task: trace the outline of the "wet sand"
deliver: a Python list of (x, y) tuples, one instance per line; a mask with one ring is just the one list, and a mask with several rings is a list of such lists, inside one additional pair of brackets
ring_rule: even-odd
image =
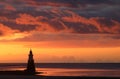
[(80, 77), (78, 76), (79, 77), (67, 76), (41, 76), (29, 75), (30, 76), (22, 75), (0, 75), (0, 79), (120, 79), (120, 77)]
[(37, 75), (37, 73), (39, 73), (39, 74), (44, 72), (35, 72), (34, 74), (33, 74), (23, 71), (0, 71), (0, 79), (120, 79), (120, 77), (96, 77), (82, 76), (49, 76)]

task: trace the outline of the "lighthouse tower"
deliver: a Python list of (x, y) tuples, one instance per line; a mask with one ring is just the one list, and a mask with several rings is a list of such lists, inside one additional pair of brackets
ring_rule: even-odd
[(30, 48), (29, 56), (28, 60), (27, 67), (26, 71), (30, 73), (35, 73), (35, 66), (33, 56), (32, 50)]

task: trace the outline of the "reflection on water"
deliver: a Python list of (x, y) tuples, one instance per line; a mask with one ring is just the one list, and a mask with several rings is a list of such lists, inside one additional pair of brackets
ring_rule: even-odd
[[(43, 72), (43, 74), (39, 74), (37, 75), (51, 76), (100, 76), (103, 77), (101, 76), (106, 77), (104, 76), (113, 77), (120, 77), (120, 69), (97, 69), (85, 68), (87, 69), (83, 68), (37, 68), (36, 70), (39, 72)], [(17, 66), (19, 67), (4, 67), (0, 68), (0, 70), (24, 70), (25, 68), (26, 67), (21, 67)]]
[(45, 72), (41, 75), (50, 76), (101, 76), (106, 77), (104, 76), (116, 77), (120, 77), (120, 70), (116, 70), (110, 69), (109, 70), (107, 69), (101, 70), (103, 69), (69, 69), (55, 68), (38, 68), (37, 70), (41, 72)]

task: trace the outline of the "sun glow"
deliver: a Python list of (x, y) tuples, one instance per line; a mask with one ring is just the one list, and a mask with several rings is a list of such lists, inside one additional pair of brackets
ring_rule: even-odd
[(22, 38), (30, 35), (27, 33), (15, 33), (10, 35), (0, 37), (0, 40), (14, 40), (20, 38)]
[[(52, 48), (46, 47), (34, 48), (33, 46), (33, 52), (35, 57), (34, 57), (37, 63), (42, 62), (42, 63), (49, 62), (65, 62), (63, 63), (68, 62), (75, 63), (92, 62), (119, 62), (120, 60), (119, 55), (120, 57), (120, 51), (120, 47), (112, 48)], [(1, 57), (0, 61), (1, 63), (6, 62), (26, 62), (27, 56), (30, 48), (28, 47), (26, 47), (25, 42), (21, 43), (14, 43), (10, 42), (12, 43), (5, 43), (7, 44), (0, 43), (0, 59)]]

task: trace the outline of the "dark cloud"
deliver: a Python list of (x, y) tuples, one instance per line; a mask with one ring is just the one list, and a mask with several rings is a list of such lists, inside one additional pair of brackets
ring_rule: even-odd
[[(120, 1), (118, 0), (30, 0), (25, 2), (27, 2), (27, 3), (32, 5), (32, 4), (36, 5), (34, 4), (39, 5), (43, 5), (47, 6), (45, 5), (51, 6), (55, 6), (60, 7), (61, 4), (61, 6), (72, 7), (79, 7), (79, 5), (84, 5), (89, 4), (93, 5), (100, 4), (115, 4), (115, 5), (120, 3)], [(63, 6), (63, 4), (64, 4), (64, 5)]]
[(118, 0), (76, 0), (3, 0), (1, 1), (0, 2), (0, 11), (1, 9), (0, 16), (0, 21), (1, 23), (9, 28), (14, 31), (15, 30), (19, 30), (19, 32), (29, 32), (31, 33), (33, 31), (46, 32), (59, 33), (74, 33), (78, 34), (85, 33), (106, 33), (106, 34), (110, 33), (115, 34), (119, 34), (120, 32), (120, 10), (119, 5), (120, 1)]
[(32, 43), (33, 44), (28, 44), (27, 47), (33, 47), (31, 48), (36, 47), (56, 47), (54, 48), (59, 47), (72, 47), (70, 48), (79, 47), (77, 48), (81, 47), (85, 48), (83, 47), (116, 47), (120, 46), (120, 35), (118, 34), (119, 35), (107, 34), (66, 34), (62, 33), (64, 34), (58, 33), (60, 34), (48, 33), (41, 33), (37, 32), (39, 33), (33, 33), (32, 35), (24, 37), (24, 38), (15, 39), (14, 41), (19, 42), (19, 41), (26, 42), (35, 42), (34, 44)]
[(0, 24), (0, 35), (3, 36), (9, 35), (19, 32), (19, 30), (13, 30), (7, 26), (1, 23)]
[(17, 39), (14, 41), (32, 41), (36, 42), (45, 41), (54, 41), (58, 40), (56, 41), (60, 40), (58, 41), (62, 40), (66, 41), (64, 40), (80, 40), (78, 41), (83, 40), (88, 40), (95, 41), (99, 40), (104, 41), (104, 39), (109, 40), (107, 41), (112, 40), (119, 40), (120, 39), (120, 35), (119, 34), (115, 35), (109, 34), (102, 34), (104, 35), (100, 34), (90, 34), (92, 35), (86, 34), (68, 34), (60, 33), (56, 34), (52, 33), (48, 34), (50, 33), (42, 33), (36, 32), (38, 33), (34, 33), (29, 36), (24, 37), (26, 38)]

